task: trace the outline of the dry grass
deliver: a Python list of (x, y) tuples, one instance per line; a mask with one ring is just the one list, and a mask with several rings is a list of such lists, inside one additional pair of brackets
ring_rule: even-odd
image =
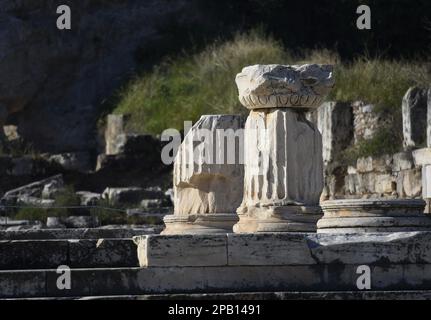
[(392, 61), (376, 58), (362, 58), (347, 64), (342, 63), (337, 54), (326, 49), (302, 51), (301, 55), (295, 54), (286, 49), (276, 40), (258, 31), (253, 31), (247, 34), (238, 34), (233, 40), (222, 43), (216, 42), (199, 54), (189, 55), (184, 54), (179, 57), (165, 61), (151, 72), (138, 76), (121, 91), (115, 113), (131, 113), (129, 129), (136, 132), (147, 132), (157, 134), (168, 128), (182, 129), (184, 120), (197, 120), (202, 114), (221, 113), (245, 113), (246, 109), (240, 106), (237, 96), (237, 91), (234, 79), (236, 74), (245, 66), (255, 64), (267, 64), (274, 63), (289, 64), (312, 63), (330, 63), (335, 64), (336, 87), (327, 99), (346, 101), (361, 100), (378, 105), (377, 110), (393, 113), (394, 119), (398, 119), (400, 115), (401, 98), (410, 85), (430, 85), (431, 75), (421, 64), (403, 61)]

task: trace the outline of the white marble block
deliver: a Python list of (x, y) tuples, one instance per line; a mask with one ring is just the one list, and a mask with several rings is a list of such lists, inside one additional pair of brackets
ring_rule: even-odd
[(334, 80), (332, 74), (334, 68), (330, 65), (326, 65), (308, 64), (300, 66), (294, 66), (271, 64), (273, 65), (254, 65), (243, 68), (242, 72), (237, 75), (235, 80), (239, 91), (239, 99), (242, 104), (249, 109), (294, 107), (303, 108), (314, 108), (318, 107), (334, 85)]
[(163, 234), (183, 234), (231, 232), (233, 224), (237, 221), (236, 209), (241, 202), (243, 191), (243, 137), (244, 117), (236, 115), (203, 115), (187, 134), (175, 157), (174, 170), (174, 214), (165, 217), (166, 228)]
[(427, 98), (427, 125), (426, 129), (427, 143), (427, 147), (430, 148), (431, 146), (431, 86), (429, 89), (428, 87)]
[(431, 198), (431, 165), (424, 165), (422, 168), (422, 196), (424, 199)]
[[(245, 126), (245, 163), (244, 196), (242, 204), (237, 211), (240, 217), (240, 221), (234, 228), (234, 232), (279, 231), (307, 231), (314, 230), (316, 221), (320, 217), (319, 200), (323, 187), (322, 141), (320, 132), (312, 123), (306, 120), (303, 113), (288, 109), (272, 109), (264, 111), (251, 111)], [(285, 219), (279, 223), (273, 220)], [(310, 215), (303, 215), (306, 211)]]
[(322, 150), (321, 134), (313, 124), (305, 119), (302, 113), (287, 109), (275, 109), (266, 111), (251, 111), (246, 123), (246, 129), (247, 133), (252, 130), (262, 131), (262, 134), (253, 135), (245, 134), (245, 159), (246, 173), (244, 185), (244, 206), (281, 205), (293, 203), (304, 205), (315, 205), (319, 203), (319, 198), (323, 185)]
[(422, 145), (427, 139), (427, 100), (428, 90), (423, 88), (415, 87), (410, 87), (403, 98), (402, 103), (403, 138), (403, 145), (406, 150)]

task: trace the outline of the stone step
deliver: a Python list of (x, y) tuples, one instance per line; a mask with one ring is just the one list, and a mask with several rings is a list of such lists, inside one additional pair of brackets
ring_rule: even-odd
[(49, 229), (27, 230), (20, 230), (10, 231), (0, 230), (0, 240), (23, 240), (46, 239), (88, 239), (111, 238), (131, 238), (136, 235), (153, 234), (158, 234), (164, 227), (160, 225), (136, 227), (124, 227), (102, 228), (85, 228), (63, 229)]
[(289, 292), (242, 292), (234, 293), (230, 292), (218, 293), (197, 293), (163, 294), (135, 295), (117, 295), (95, 296), (71, 297), (50, 297), (28, 298), (10, 298), (4, 300), (165, 300), (257, 300), (431, 300), (431, 290), (393, 291), (373, 291), (332, 291), (300, 292), (295, 291)]
[(161, 208), (154, 208), (145, 210), (141, 208), (137, 208), (127, 209), (127, 213), (128, 217), (133, 217), (137, 223), (139, 223), (151, 221), (152, 223), (163, 224), (163, 219), (164, 217), (172, 212), (172, 208), (163, 207)]
[(0, 240), (0, 270), (41, 269), (57, 268), (61, 265), (66, 265), (72, 268), (115, 267), (133, 267), (138, 266), (137, 251), (136, 246), (131, 239), (97, 239), (63, 240)]
[[(356, 265), (323, 265), (311, 266), (298, 265), (294, 266), (253, 266), (191, 267), (105, 268), (89, 268), (71, 269), (70, 274), (71, 289), (58, 290), (57, 282), (63, 278), (64, 274), (57, 273), (55, 269), (35, 270), (10, 270), (0, 271), (0, 298), (72, 297), (119, 296), (138, 296), (142, 295), (192, 293), (201, 294), (205, 293), (242, 292), (273, 292), (292, 291), (296, 292), (345, 291), (358, 291), (357, 283)], [(372, 275), (371, 289), (377, 291), (431, 290), (430, 276), (431, 270), (431, 265), (398, 265), (396, 266), (370, 266)]]

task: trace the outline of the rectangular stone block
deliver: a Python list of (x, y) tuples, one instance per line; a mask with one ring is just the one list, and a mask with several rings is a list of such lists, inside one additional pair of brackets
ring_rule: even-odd
[[(57, 285), (59, 275), (55, 270), (15, 271), (0, 271), (0, 298), (27, 297), (71, 297), (120, 295), (159, 294), (190, 293), (227, 292), (297, 291), (358, 291), (357, 281), (362, 272), (358, 273), (359, 264), (347, 264), (334, 263), (330, 264), (248, 266), (180, 267), (115, 268), (71, 269), (71, 290), (60, 290)], [(396, 264), (370, 264), (371, 290), (431, 290), (431, 265), (426, 263), (409, 264), (400, 263)]]
[[(44, 280), (46, 291), (43, 296), (39, 294), (39, 296), (52, 297), (74, 297), (87, 296), (92, 294), (92, 288), (96, 285), (95, 280), (95, 272), (100, 269), (70, 269), (70, 289), (59, 287), (58, 284), (64, 284), (64, 279), (59, 277), (65, 276), (65, 272), (59, 271), (57, 274), (57, 269), (44, 270), (46, 276)], [(100, 285), (108, 285), (111, 283), (111, 279), (108, 276), (103, 279), (97, 279), (101, 282)]]
[(339, 234), (291, 233), (233, 234), (214, 236), (143, 236), (137, 240), (140, 265), (145, 267), (160, 266), (252, 266), (333, 264), (374, 264), (378, 265), (431, 263), (431, 232), (399, 232), (395, 233)]
[(117, 136), (124, 133), (124, 128), (125, 124), (126, 116), (121, 114), (109, 114), (107, 117), (107, 124), (105, 132), (105, 140), (106, 146), (105, 153), (108, 155), (114, 155), (119, 153), (117, 147), (116, 140)]
[(225, 233), (220, 235), (151, 235), (134, 237), (134, 241), (138, 246), (138, 253), (139, 263), (141, 267), (152, 266), (216, 266), (227, 265), (227, 237)]
[(420, 168), (416, 168), (414, 169), (406, 170), (402, 171), (403, 180), (402, 182), (404, 194), (409, 198), (416, 198), (421, 196), (422, 190), (422, 175), (421, 170)]
[(427, 147), (431, 148), (431, 88), (429, 88), (427, 94), (427, 125), (426, 129), (427, 143)]
[(426, 141), (427, 121), (427, 89), (416, 87), (410, 87), (408, 90), (402, 100), (402, 110), (403, 132), (403, 144), (406, 149), (420, 145)]
[(381, 194), (390, 194), (397, 189), (396, 188), (395, 178), (389, 174), (376, 174), (375, 177), (375, 185), (374, 189), (376, 193)]
[(421, 167), (424, 165), (431, 164), (431, 148), (421, 148), (423, 149), (419, 149), (412, 151), (412, 152), (414, 163), (416, 167)]
[(431, 198), (431, 165), (424, 165), (422, 168), (422, 196), (424, 199)]
[(27, 269), (51, 268), (68, 263), (68, 242), (65, 240), (20, 240), (16, 241), (12, 240), (0, 240), (0, 270)]
[(266, 234), (228, 234), (228, 264), (232, 266), (245, 265), (307, 265), (316, 263), (311, 255), (308, 243), (308, 237), (303, 234), (297, 233), (270, 233)]
[(322, 135), (323, 153), (323, 160), (325, 165), (326, 165), (335, 160), (338, 154), (349, 146), (353, 138), (353, 111), (350, 105), (346, 103), (330, 101), (324, 103), (318, 108), (316, 114), (318, 120), (314, 122)]
[[(59, 275), (54, 270), (44, 271), (36, 271), (29, 276), (24, 273), (7, 272), (4, 278), (0, 271), (0, 284), (6, 284), (3, 279), (7, 279), (7, 290), (0, 291), (0, 297), (27, 297), (31, 296), (46, 297), (56, 297), (120, 295), (183, 293), (234, 292), (291, 291), (359, 291), (357, 286), (358, 274), (358, 265), (346, 264), (320, 264), (316, 265), (266, 266), (225, 266), (203, 267), (159, 267), (137, 268), (83, 269), (71, 270), (71, 290), (59, 290), (56, 284)], [(371, 290), (431, 290), (431, 264), (395, 264), (393, 265), (369, 265), (371, 278)]]
[(84, 240), (69, 240), (69, 249), (70, 267), (135, 267), (139, 265), (137, 256), (136, 247), (132, 239), (114, 239)]
[(372, 172), (368, 173), (360, 174), (357, 174), (357, 183), (356, 192), (362, 194), (373, 194), (377, 191), (375, 190), (376, 182), (376, 174)]
[(10, 231), (0, 230), (0, 240), (29, 240), (68, 239), (88, 239), (111, 238), (131, 238), (138, 235), (160, 233), (162, 226), (155, 225), (155, 226), (143, 228), (135, 228), (131, 229), (127, 228), (112, 228), (108, 229), (102, 228), (88, 228), (66, 229), (51, 229), (29, 230), (22, 230)]
[(347, 193), (351, 195), (356, 193), (356, 187), (358, 183), (358, 179), (357, 174), (349, 174), (345, 176), (344, 180), (346, 193)]
[(35, 271), (27, 270), (13, 271), (7, 270), (9, 271), (0, 271), (0, 298), (23, 297), (46, 296), (45, 283), (46, 275), (44, 271)]
[[(58, 290), (56, 286), (56, 280), (59, 275), (54, 272), (49, 272), (47, 278), (47, 296), (84, 296), (142, 294), (170, 293), (205, 292), (265, 291), (269, 290), (292, 291), (308, 288), (324, 288), (328, 281), (322, 279), (327, 271), (325, 266), (311, 265), (313, 266), (258, 266), (236, 267), (232, 266), (196, 267), (159, 267), (137, 268), (105, 269), (78, 269), (72, 271), (72, 290)], [(331, 290), (340, 287), (353, 289), (353, 285), (336, 281), (331, 284)], [(327, 277), (331, 281), (337, 278), (337, 274)]]
[(315, 263), (322, 264), (384, 265), (409, 264), (431, 263), (431, 232), (398, 232), (394, 233), (343, 234), (336, 235), (334, 234), (317, 234), (308, 236), (311, 256), (315, 259)]
[(413, 159), (412, 154), (409, 150), (409, 152), (400, 152), (393, 155), (392, 171), (399, 172), (397, 171), (412, 169), (413, 167)]
[(373, 160), (371, 156), (367, 157), (359, 158), (358, 157), (356, 166), (357, 172), (361, 173), (365, 173), (372, 172), (373, 170)]
[(391, 171), (392, 157), (388, 155), (381, 155), (383, 156), (373, 158), (371, 156), (363, 158), (358, 158), (356, 168), (357, 172), (362, 173), (367, 173), (372, 172), (379, 173), (377, 172), (384, 173)]

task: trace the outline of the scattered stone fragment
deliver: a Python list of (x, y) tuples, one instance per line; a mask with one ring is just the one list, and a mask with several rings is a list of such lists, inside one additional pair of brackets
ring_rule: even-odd
[(16, 203), (19, 196), (25, 196), (41, 198), (43, 189), (45, 185), (52, 183), (59, 185), (63, 185), (63, 178), (61, 174), (38, 181), (34, 182), (24, 186), (11, 190), (7, 191), (4, 195), (1, 200), (2, 203), (12, 204)]
[(79, 196), (81, 203), (82, 206), (93, 206), (97, 205), (102, 198), (102, 194), (98, 193), (91, 192), (87, 191), (79, 191), (75, 193)]
[(66, 227), (71, 228), (92, 228), (97, 227), (99, 226), (99, 222), (97, 218), (98, 217), (90, 216), (70, 216), (62, 220)]

